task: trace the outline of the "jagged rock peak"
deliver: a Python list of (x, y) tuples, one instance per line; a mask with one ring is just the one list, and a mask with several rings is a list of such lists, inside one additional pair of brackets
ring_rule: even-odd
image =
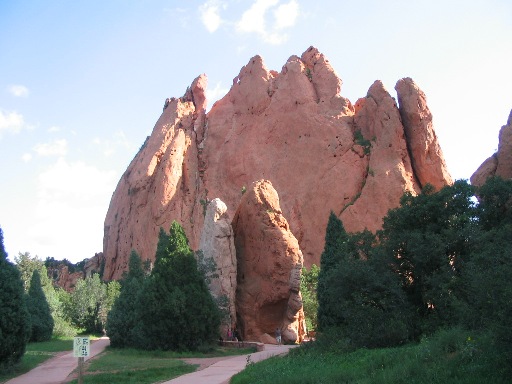
[(473, 185), (480, 186), (484, 184), (489, 177), (495, 176), (499, 176), (505, 179), (512, 179), (512, 109), (505, 125), (501, 127), (499, 134), (499, 138), (498, 151), (483, 162), (480, 166), (473, 174), (470, 179)]
[[(120, 278), (127, 267), (131, 249), (135, 249), (143, 259), (154, 259), (159, 228), (168, 229), (174, 219), (182, 224), (194, 250), (198, 249), (204, 220), (203, 207), (213, 197), (221, 196), (230, 212), (235, 212), (242, 198), (244, 188), (257, 180), (267, 179), (279, 191), (281, 212), (300, 245), (306, 265), (318, 264), (323, 247), (326, 224), (330, 211), (337, 212), (348, 231), (378, 230), (388, 209), (397, 207), (404, 192), (417, 193), (427, 181), (436, 186), (451, 183), (451, 178), (446, 174), (441, 152), (436, 150), (437, 140), (433, 132), (421, 133), (421, 130), (433, 130), (422, 94), (410, 82), (405, 81), (399, 92), (403, 104), (416, 99), (399, 112), (396, 102), (378, 80), (371, 86), (366, 97), (359, 99), (354, 107), (349, 100), (340, 95), (342, 83), (326, 58), (312, 46), (300, 56), (291, 56), (279, 72), (267, 69), (261, 56), (253, 56), (241, 70), (228, 93), (213, 105), (208, 114), (204, 113), (206, 76), (195, 79), (183, 98), (170, 98), (151, 135), (123, 175), (113, 195), (105, 221), (104, 252), (106, 258), (105, 275), (107, 279)], [(408, 119), (414, 122), (407, 126), (411, 134), (406, 134), (402, 121)], [(430, 167), (420, 175), (421, 160)], [(421, 136), (429, 139), (428, 143), (419, 143)], [(415, 123), (415, 116), (421, 116), (419, 123)]]
[(424, 93), (411, 78), (403, 78), (398, 81), (395, 87), (398, 97), (399, 109), (402, 120), (415, 174), (419, 181), (422, 187), (428, 183), (432, 184), (436, 189), (441, 189), (444, 185), (453, 183), (452, 179), (448, 171), (440, 145), (433, 127), (433, 117), (427, 105), (426, 97)]
[(182, 97), (182, 101), (185, 102), (189, 101), (193, 103), (197, 111), (201, 111), (206, 110), (207, 104), (207, 100), (205, 94), (208, 82), (206, 74), (201, 74), (203, 75), (198, 76), (187, 89), (184, 96)]

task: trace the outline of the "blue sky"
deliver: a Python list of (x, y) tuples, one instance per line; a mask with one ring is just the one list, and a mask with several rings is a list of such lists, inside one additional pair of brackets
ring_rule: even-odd
[(103, 223), (111, 196), (119, 179), (159, 117), (165, 98), (181, 96), (194, 78), (203, 73), (208, 75), (209, 106), (228, 91), (233, 79), (253, 55), (260, 54), (269, 69), (280, 70), (290, 55), (300, 55), (312, 44), (325, 54), (343, 82), (341, 94), (354, 102), (364, 96), (375, 79), (382, 80), (390, 93), (395, 97), (394, 85), (401, 77), (412, 77), (425, 93), (434, 116), (434, 125), (452, 176), (457, 179), (470, 177), (479, 165), (497, 149), (499, 128), (505, 124), (512, 106), (512, 2), (505, 0), (356, 1), (254, 0), (165, 1), (95, 0), (2, 0), (0, 4), (0, 135), (1, 171), (0, 225), (4, 232), (4, 243), (11, 259), (19, 252), (78, 261), (102, 250)]

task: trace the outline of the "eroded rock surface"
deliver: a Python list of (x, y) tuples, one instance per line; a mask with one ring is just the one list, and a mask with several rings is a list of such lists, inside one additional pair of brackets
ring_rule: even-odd
[(300, 292), (300, 280), (303, 258), (298, 242), (290, 230), (288, 223), (281, 211), (278, 194), (269, 181), (262, 180), (252, 184), (242, 198), (233, 220), (238, 267), (236, 302), (238, 318), (237, 326), (244, 340), (262, 340), (264, 334), (273, 335), (276, 328), (282, 329), (283, 341), (301, 341), (306, 332)]
[(512, 111), (511, 111), (507, 120), (507, 124), (502, 127), (499, 134), (499, 140), (498, 151), (486, 160), (481, 165), (470, 178), (472, 184), (478, 186), (483, 185), (489, 177), (495, 176), (499, 176), (505, 179), (512, 179)]
[(228, 328), (234, 329), (236, 320), (235, 302), (237, 265), (234, 241), (234, 235), (230, 219), (227, 213), (227, 207), (220, 199), (216, 198), (209, 202), (206, 211), (203, 229), (201, 235), (199, 249), (201, 250), (203, 259), (199, 261), (204, 263), (208, 267), (212, 266), (212, 269), (207, 268), (209, 284), (209, 288), (213, 295), (227, 312), (226, 316), (222, 322), (221, 334), (226, 335)]
[[(203, 203), (220, 196), (230, 212), (235, 212), (242, 198), (242, 191), (257, 180), (268, 179), (279, 193), (282, 211), (303, 252), (305, 265), (319, 264), (328, 217), (331, 210), (337, 213), (349, 231), (380, 228), (383, 217), (390, 208), (395, 208), (405, 190), (415, 193), (427, 182), (439, 187), (451, 183), (431, 122), (431, 116), (422, 93), (413, 82), (406, 79), (397, 87), (410, 134), (406, 133), (396, 102), (379, 81), (372, 85), (366, 96), (354, 105), (341, 95), (342, 82), (326, 58), (316, 48), (310, 47), (301, 57), (291, 56), (279, 72), (267, 69), (260, 55), (253, 57), (234, 79), (230, 91), (205, 114), (205, 99), (206, 77), (202, 75), (194, 81), (182, 98), (169, 98), (153, 131), (122, 177), (115, 191), (105, 220), (104, 253), (106, 258), (105, 279), (119, 278), (127, 267), (130, 251), (134, 248), (143, 259), (154, 259), (159, 227), (169, 228), (173, 219), (182, 224), (194, 250), (198, 249), (203, 220)], [(429, 168), (420, 175), (415, 169), (425, 167)]]

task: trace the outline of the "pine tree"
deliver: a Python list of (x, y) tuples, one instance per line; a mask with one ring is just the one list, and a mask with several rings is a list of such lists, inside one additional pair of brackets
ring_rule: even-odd
[(141, 260), (136, 251), (132, 249), (129, 262), (129, 270), (127, 274), (121, 282), (121, 287), (120, 294), (108, 315), (106, 328), (110, 341), (112, 347), (122, 348), (135, 346), (137, 342), (135, 330), (137, 323), (137, 313), (138, 297), (142, 289), (144, 277), (144, 273)]
[(34, 341), (36, 342), (50, 340), (52, 335), (54, 325), (54, 321), (51, 314), (50, 308), (42, 288), (40, 275), (37, 269), (34, 271), (32, 276), (28, 293), (28, 310), (30, 314), (31, 324), (31, 334), (30, 341)]
[(337, 298), (332, 294), (330, 281), (330, 277), (340, 260), (343, 244), (347, 241), (348, 236), (340, 219), (331, 210), (326, 230), (325, 243), (324, 250), (321, 255), (320, 266), (318, 277), (317, 295), (318, 299), (318, 310), (317, 321), (319, 330), (324, 330), (329, 327), (339, 325), (340, 319), (335, 315), (337, 304)]
[(219, 313), (202, 275), (198, 270), (196, 261), (188, 245), (188, 241), (182, 227), (174, 221), (171, 226), (169, 236), (162, 229), (160, 232), (155, 263), (151, 276), (145, 282), (143, 291), (139, 298), (139, 310), (140, 327), (138, 331), (142, 333), (144, 342), (141, 346), (146, 349), (179, 350), (195, 350), (201, 345), (211, 343), (217, 339), (220, 320)]
[(15, 266), (8, 261), (3, 242), (3, 233), (0, 227), (0, 370), (6, 369), (14, 365), (19, 362), (25, 351), (26, 344), (28, 340), (30, 331), (29, 317), (24, 298), (24, 290), (19, 272)]

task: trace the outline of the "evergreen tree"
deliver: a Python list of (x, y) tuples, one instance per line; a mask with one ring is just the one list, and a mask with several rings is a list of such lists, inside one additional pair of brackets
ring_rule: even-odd
[(8, 261), (3, 242), (3, 232), (0, 227), (0, 371), (11, 367), (19, 362), (25, 351), (26, 344), (29, 338), (30, 330), (29, 314), (26, 308), (23, 285), (20, 276), (19, 272), (15, 266)]
[(213, 342), (217, 339), (220, 322), (219, 313), (202, 275), (198, 270), (197, 263), (188, 245), (188, 241), (182, 227), (174, 221), (171, 226), (169, 236), (161, 229), (157, 248), (155, 264), (150, 277), (146, 279), (143, 291), (139, 297), (139, 319), (140, 323), (137, 332), (143, 333), (143, 342), (140, 346), (146, 349), (177, 350), (195, 350), (201, 345)]
[(129, 263), (129, 271), (121, 282), (120, 294), (108, 315), (106, 327), (107, 333), (110, 339), (111, 346), (119, 348), (135, 346), (138, 342), (135, 330), (137, 323), (137, 313), (138, 297), (143, 287), (144, 275), (141, 259), (134, 249), (131, 251)]
[(512, 180), (504, 180), (500, 178), (491, 178), (477, 191), (480, 201), (478, 208), (478, 221), (481, 231), (475, 241), (471, 258), (465, 268), (466, 305), (463, 309), (460, 317), (463, 325), (473, 329), (491, 332), (493, 343), (493, 350), (498, 360), (497, 365), (507, 370), (510, 376), (512, 369), (512, 336), (510, 332), (510, 320), (512, 316), (512, 285), (511, 281), (512, 271)]
[(31, 324), (31, 334), (30, 341), (34, 341), (36, 342), (50, 340), (52, 335), (54, 324), (49, 305), (41, 285), (41, 281), (39, 272), (36, 268), (33, 273), (28, 294), (28, 310), (30, 314)]
[(348, 236), (340, 219), (331, 210), (326, 230), (325, 243), (324, 250), (321, 255), (320, 264), (320, 270), (318, 276), (317, 296), (318, 298), (318, 316), (317, 314), (318, 329), (322, 330), (340, 323), (340, 317), (336, 315), (337, 307), (337, 299), (333, 294), (331, 290), (331, 275), (339, 262), (343, 251), (342, 248), (347, 240)]
[(400, 207), (390, 211), (384, 219), (383, 230), (378, 233), (384, 252), (394, 260), (394, 268), (401, 278), (403, 288), (417, 316), (415, 334), (418, 338), (423, 333), (432, 333), (440, 327), (453, 325), (457, 322), (456, 305), (461, 292), (461, 279), (464, 263), (468, 261), (475, 243), (476, 219), (476, 211), (473, 201), (474, 188), (462, 179), (450, 186), (446, 186), (436, 193), (428, 184), (417, 197), (407, 193), (402, 197)]

